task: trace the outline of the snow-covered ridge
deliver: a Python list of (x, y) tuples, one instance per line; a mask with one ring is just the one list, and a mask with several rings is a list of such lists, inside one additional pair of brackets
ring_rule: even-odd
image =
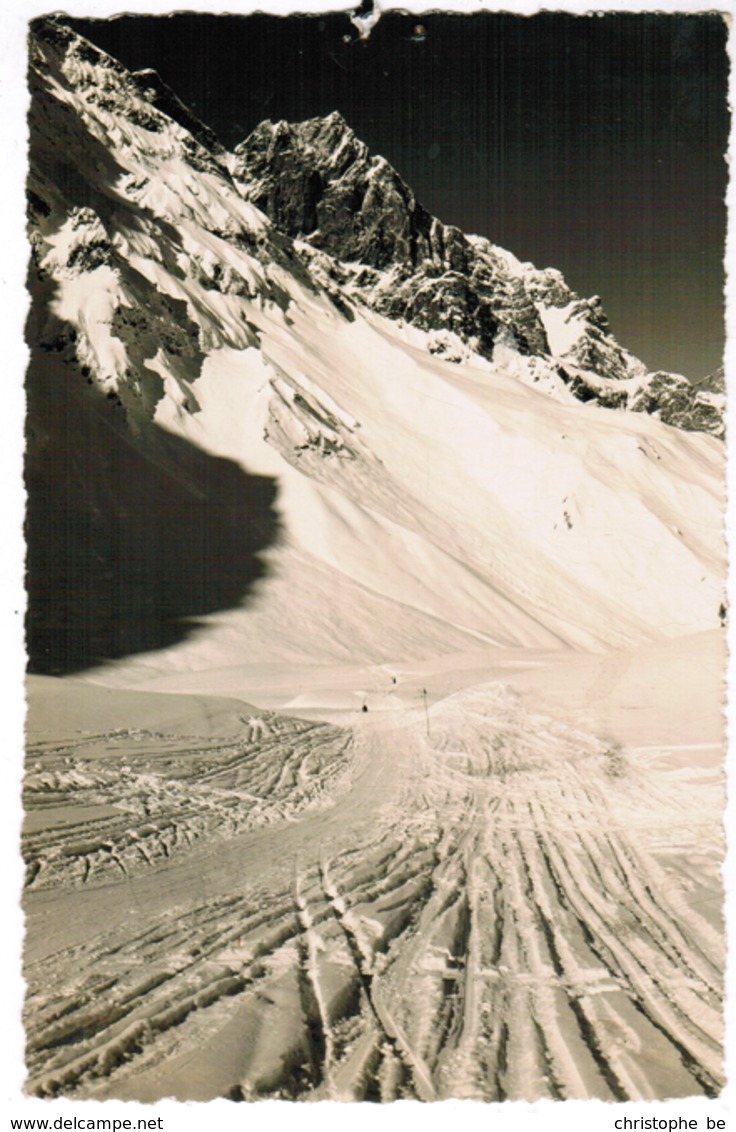
[[(37, 25), (32, 52), (31, 170), (29, 178), (31, 269), (28, 477), (30, 496), (31, 643), (43, 671), (56, 670), (45, 649), (76, 650), (81, 607), (161, 609), (162, 632), (134, 636), (86, 641), (80, 664), (165, 648), (164, 667), (224, 666), (247, 653), (262, 660), (305, 659), (318, 663), (427, 657), (478, 645), (596, 648), (672, 636), (716, 623), (721, 599), (721, 446), (715, 438), (672, 428), (646, 414), (613, 412), (600, 406), (651, 392), (651, 378), (608, 336), (598, 303), (571, 295), (557, 272), (539, 272), (478, 237), (468, 238), (428, 217), (386, 163), (370, 156), (337, 116), (305, 126), (299, 137), (347, 184), (357, 166), (367, 171), (368, 213), (352, 227), (335, 219), (333, 233), (352, 232), (352, 261), (278, 228), (247, 195), (236, 159), (213, 153), (148, 98), (149, 86), (52, 19)], [(181, 563), (170, 561), (167, 539), (183, 559), (203, 520), (208, 524), (208, 572), (197, 571), (179, 604)], [(295, 150), (293, 128), (263, 126), (265, 169)], [(617, 378), (589, 369), (574, 353), (594, 328)], [(363, 245), (389, 257), (381, 267), (360, 262)], [(128, 554), (135, 568), (121, 582), (118, 563)], [(193, 620), (207, 627), (182, 646)], [(395, 238), (394, 216), (404, 219), (404, 242)], [(673, 402), (664, 374), (661, 405)], [(148, 542), (161, 556), (149, 563)]]
[(612, 335), (599, 298), (585, 299), (572, 292), (559, 272), (521, 263), (510, 253), (477, 236), (469, 236), (429, 215), (389, 163), (370, 153), (338, 113), (296, 124), (265, 121), (238, 147), (228, 166), (244, 195), (265, 212), (281, 230), (300, 240), (307, 263), (313, 247), (331, 258), (319, 260), (325, 282), (331, 279), (371, 308), (425, 330), (450, 332), (484, 357), (492, 359), (500, 331), (512, 335), (520, 353), (546, 359), (545, 388), (564, 398), (566, 389), (582, 401), (594, 400), (607, 407), (655, 413), (675, 426), (722, 434), (722, 404), (705, 397), (681, 375), (655, 373), (649, 381), (645, 365), (621, 346)]
[[(105, 145), (105, 116), (118, 118), (108, 137), (121, 156), (149, 153), (152, 135), (159, 135), (157, 151), (168, 156), (167, 185), (149, 185), (147, 177), (129, 177), (127, 188), (136, 190), (136, 202), (166, 216), (172, 186), (177, 179), (179, 202), (186, 201), (194, 221), (232, 239), (244, 236), (241, 210), (222, 209), (218, 197), (233, 198), (233, 187), (267, 214), (284, 236), (299, 239), (299, 254), (308, 272), (339, 304), (347, 298), (432, 333), (433, 352), (458, 357), (457, 339), (471, 351), (492, 360), (499, 341), (513, 341), (521, 354), (544, 362), (517, 368), (517, 378), (539, 384), (562, 401), (569, 395), (613, 408), (655, 413), (669, 424), (723, 435), (723, 400), (676, 374), (647, 374), (645, 365), (619, 345), (611, 333), (599, 298), (580, 299), (554, 269), (539, 270), (479, 236), (468, 236), (430, 216), (386, 160), (371, 154), (338, 112), (298, 124), (262, 122), (233, 154), (226, 154), (214, 134), (193, 115), (154, 71), (132, 73), (54, 18), (35, 22), (31, 54), (53, 83), (63, 76), (91, 129)], [(204, 208), (179, 168), (177, 162), (213, 177)], [(260, 225), (251, 213), (248, 230)], [(322, 252), (316, 261), (311, 249)]]

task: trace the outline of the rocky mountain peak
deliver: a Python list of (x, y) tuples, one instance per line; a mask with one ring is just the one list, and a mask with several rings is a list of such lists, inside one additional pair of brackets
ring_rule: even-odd
[[(427, 349), (454, 362), (475, 353), (495, 365), (508, 363), (515, 379), (542, 385), (552, 396), (653, 413), (676, 426), (722, 434), (722, 394), (677, 375), (647, 375), (646, 367), (615, 340), (598, 297), (584, 298), (573, 292), (558, 271), (521, 262), (483, 237), (470, 236), (432, 216), (388, 161), (371, 153), (338, 111), (296, 123), (264, 121), (230, 154), (225, 153), (213, 132), (195, 117), (155, 71), (130, 72), (53, 16), (34, 21), (32, 28), (32, 87), (49, 104), (33, 127), (34, 169), (29, 180), (30, 205), (42, 229), (44, 208), (63, 213), (69, 203), (93, 209), (103, 227), (120, 203), (120, 192), (168, 219), (181, 213), (213, 232), (254, 246), (259, 259), (283, 261), (309, 285), (323, 288), (343, 313), (356, 303), (428, 333)], [(81, 245), (76, 235), (66, 252), (77, 256), (72, 265), (114, 261), (113, 244), (91, 228)], [(180, 164), (158, 183), (148, 172), (159, 159)], [(67, 89), (77, 116), (56, 100), (51, 83)], [(193, 188), (192, 170), (214, 179), (204, 195)], [(265, 244), (250, 233), (264, 224), (263, 213), (272, 222)], [(59, 185), (75, 185), (73, 202), (59, 199)], [(233, 199), (255, 207), (246, 225)], [(203, 277), (214, 278), (206, 254), (201, 255)], [(218, 287), (231, 277), (226, 269), (216, 274)], [(74, 151), (78, 156), (73, 170), (66, 155)], [(108, 177), (97, 176), (101, 167), (110, 166)]]
[[(370, 153), (338, 112), (297, 123), (264, 121), (236, 149), (230, 168), (239, 190), (271, 219), (280, 230), (300, 242), (300, 253), (311, 271), (376, 311), (432, 333), (431, 350), (458, 361), (468, 349), (492, 361), (499, 344), (511, 344), (523, 355), (545, 359), (545, 381), (550, 391), (615, 408), (654, 412), (670, 423), (721, 434), (721, 410), (716, 399), (694, 387), (681, 375), (652, 375), (649, 383), (646, 366), (615, 340), (599, 297), (584, 298), (572, 291), (558, 270), (525, 264), (480, 236), (470, 236), (432, 216), (386, 159)], [(314, 252), (325, 253), (330, 259), (315, 257)], [(531, 381), (541, 380), (533, 368)]]
[[(230, 167), (236, 184), (244, 195), (266, 213), (279, 229), (360, 272), (359, 295), (374, 309), (427, 330), (449, 330), (490, 358), (500, 324), (510, 326), (522, 350), (531, 351), (547, 346), (543, 328), (530, 302), (515, 306), (507, 301), (511, 290), (487, 286), (489, 279), (472, 279), (478, 263), (471, 241), (458, 229), (434, 219), (388, 161), (370, 153), (338, 113), (300, 123), (263, 123), (235, 150), (236, 162)], [(391, 286), (385, 286), (385, 272), (391, 275)]]
[[(651, 435), (667, 498), (666, 431), (656, 421), (617, 419), (597, 407), (638, 410), (684, 429), (717, 431), (720, 419), (714, 393), (695, 395), (684, 378), (648, 374), (611, 336), (597, 300), (574, 295), (558, 271), (535, 269), (482, 237), (472, 237), (430, 215), (387, 161), (371, 154), (338, 115), (297, 124), (262, 122), (238, 153), (220, 156), (162, 107), (167, 93), (150, 73), (132, 74), (61, 24), (43, 21), (33, 44), (29, 196), (30, 271), (27, 480), (33, 499), (32, 530), (37, 533), (31, 634), (41, 654), (56, 631), (47, 621), (49, 577), (65, 604), (63, 645), (71, 644), (101, 567), (120, 560), (117, 548), (151, 482), (175, 481), (194, 502), (192, 523), (200, 529), (201, 506), (223, 517), (223, 585), (227, 593), (235, 511), (229, 512), (232, 481), (219, 473), (200, 490), (201, 462), (191, 466), (167, 430), (263, 476), (285, 478), (288, 522), (305, 535), (304, 551), (321, 563), (321, 523), (333, 524), (335, 545), (342, 545), (341, 516), (322, 505), (322, 485), (341, 493), (356, 526), (345, 577), (370, 591), (377, 570), (368, 548), (384, 559), (373, 516), (385, 513), (392, 565), (386, 591), (415, 599), (430, 647), (446, 603), (458, 608), (442, 649), (464, 648), (457, 624), (496, 639), (497, 616), (510, 609), (505, 641), (584, 643), (603, 639), (577, 627), (579, 562), (607, 557), (606, 520), (586, 521), (608, 505), (609, 485), (591, 474), (587, 452), (601, 446), (600, 467), (619, 495), (622, 475), (636, 515), (652, 470), (631, 454), (633, 433)], [(659, 618), (669, 625), (682, 608), (666, 609), (620, 579), (643, 573), (638, 557), (628, 573), (612, 568), (594, 599), (602, 608), (600, 633), (623, 644)], [(526, 534), (520, 529), (517, 480), (547, 499), (536, 596), (528, 596)], [(406, 589), (405, 564), (420, 538), (430, 544), (432, 586)], [(448, 520), (478, 488), (474, 468), (484, 468), (482, 501), (459, 541)], [(387, 607), (370, 605), (370, 615), (350, 619), (349, 635), (380, 622)], [(118, 515), (115, 494), (132, 461), (135, 490)], [(160, 536), (131, 527), (131, 559)], [(189, 614), (218, 610), (225, 591), (216, 587)], [(122, 647), (114, 640), (86, 643), (84, 657)], [(686, 438), (683, 443), (717, 461), (717, 445)], [(698, 590), (704, 611), (718, 609), (713, 590)], [(562, 483), (574, 432), (579, 455)], [(393, 540), (397, 521), (410, 524), (398, 547)], [(146, 572), (135, 600), (149, 601)], [(101, 588), (102, 608), (114, 605), (114, 593)], [(425, 472), (437, 451), (432, 492)], [(492, 562), (489, 587), (477, 580)], [(322, 612), (312, 622), (326, 640)], [(346, 634), (330, 630), (326, 648)], [(446, 553), (453, 546), (470, 571)], [(82, 549), (67, 541), (78, 530)], [(263, 529), (273, 527), (269, 503)]]
[(213, 154), (220, 155), (225, 152), (223, 146), (212, 129), (207, 126), (183, 103), (172, 89), (153, 68), (146, 68), (131, 73), (131, 77), (142, 95), (150, 104), (187, 130), (202, 146)]
[(302, 239), (340, 259), (353, 260), (381, 269), (396, 265), (416, 264), (419, 256), (429, 251), (430, 218), (392, 167), (381, 157), (371, 156), (366, 145), (358, 139), (340, 114), (335, 112), (324, 118), (313, 118), (298, 124), (263, 122), (235, 151), (237, 161), (232, 168), (233, 175), (248, 199), (265, 211), (277, 226), (290, 235)]
[[(72, 91), (91, 115), (113, 115), (118, 122), (153, 135), (167, 135), (167, 145), (173, 145), (192, 166), (221, 174), (224, 169), (221, 160), (224, 150), (213, 131), (200, 122), (156, 72), (149, 69), (133, 73), (63, 22), (63, 17), (50, 16), (37, 18), (31, 23), (29, 40), (31, 71), (30, 87), (35, 93), (46, 87), (50, 78)], [(100, 141), (106, 145), (100, 130)]]

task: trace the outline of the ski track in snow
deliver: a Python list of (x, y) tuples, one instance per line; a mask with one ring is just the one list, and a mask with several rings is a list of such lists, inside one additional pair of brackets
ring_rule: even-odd
[(528, 710), (511, 691), (492, 685), (450, 696), (424, 712), (375, 712), (347, 728), (266, 714), (244, 720), (241, 736), (218, 741), (140, 731), (77, 735), (61, 744), (30, 736), (25, 847), (29, 866), (27, 975), (28, 1091), (41, 1096), (207, 1099), (212, 1097), (373, 1100), (462, 1097), (486, 1100), (595, 1097), (616, 1100), (716, 1094), (721, 1086), (721, 938), (665, 865), (666, 830), (683, 829), (706, 846), (704, 787), (632, 761), (595, 737)]

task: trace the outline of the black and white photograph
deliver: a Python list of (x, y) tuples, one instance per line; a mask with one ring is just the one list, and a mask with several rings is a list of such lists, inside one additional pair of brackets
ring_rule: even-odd
[(24, 1098), (50, 1102), (135, 1102), (145, 1116), (157, 1102), (311, 1102), (472, 1101), (507, 1108), (506, 1102), (611, 1101), (607, 1130), (623, 1102), (719, 1101), (727, 1082), (724, 1060), (727, 581), (725, 309), (729, 111), (729, 17), (726, 11), (412, 11), (367, 1), (349, 9), (300, 11), (30, 12), (27, 27), (26, 263), (24, 481), (26, 711), (22, 836)]

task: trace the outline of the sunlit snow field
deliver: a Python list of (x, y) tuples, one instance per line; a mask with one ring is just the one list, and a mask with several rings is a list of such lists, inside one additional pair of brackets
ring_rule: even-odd
[[(722, 1087), (723, 582), (723, 441), (574, 397), (557, 371), (588, 325), (570, 307), (543, 308), (550, 356), (530, 356), (503, 330), (489, 358), (453, 340), (453, 357), (434, 355), (432, 333), (369, 310), (352, 284), (337, 298), (217, 163), (94, 51), (48, 40), (37, 60), (33, 190), (38, 198), (29, 412), (33, 425), (29, 478), (39, 510), (37, 552), (51, 599), (32, 626), (44, 646), (62, 636), (75, 662), (30, 675), (25, 784), (27, 1092), (44, 1097), (205, 1100), (628, 1099), (716, 1096)], [(120, 578), (97, 546), (64, 574), (64, 540), (84, 507), (93, 533), (115, 531)], [(534, 269), (507, 257), (521, 281)]]

